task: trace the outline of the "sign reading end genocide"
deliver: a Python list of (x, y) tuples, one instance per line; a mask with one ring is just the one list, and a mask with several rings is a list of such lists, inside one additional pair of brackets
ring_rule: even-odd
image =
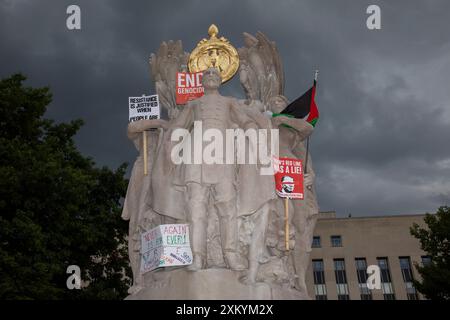
[(204, 89), (202, 85), (202, 78), (203, 72), (190, 73), (182, 72), (177, 72), (176, 93), (176, 103), (180, 105), (185, 104), (189, 101), (196, 99), (204, 95)]
[(189, 237), (189, 224), (166, 224), (159, 226), (141, 234), (141, 273), (144, 273), (160, 267), (179, 266), (188, 265), (192, 263), (192, 254)]
[(145, 120), (160, 119), (160, 111), (158, 95), (147, 96), (144, 95), (140, 97), (129, 97), (129, 122), (141, 120)]
[(304, 199), (303, 182), (302, 162), (300, 159), (288, 158), (274, 158), (275, 180), (276, 193), (281, 197), (285, 198), (298, 199)]

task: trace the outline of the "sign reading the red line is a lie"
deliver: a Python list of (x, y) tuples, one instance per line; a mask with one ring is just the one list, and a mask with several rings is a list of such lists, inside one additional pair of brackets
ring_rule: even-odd
[(274, 158), (275, 182), (276, 192), (279, 196), (284, 198), (299, 199), (304, 199), (303, 182), (302, 162), (300, 159), (290, 158)]
[(176, 103), (180, 105), (181, 104), (186, 104), (188, 101), (196, 99), (204, 95), (204, 89), (202, 85), (202, 78), (203, 72), (192, 73), (182, 72), (177, 72), (176, 93)]

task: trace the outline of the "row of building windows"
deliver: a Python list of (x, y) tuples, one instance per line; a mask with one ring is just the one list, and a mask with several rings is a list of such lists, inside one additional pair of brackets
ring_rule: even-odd
[[(342, 245), (342, 237), (339, 235), (332, 235), (330, 238), (332, 247), (341, 247)], [(315, 236), (313, 237), (312, 246), (314, 248), (320, 248), (322, 247), (321, 242), (321, 237), (319, 236)]]
[[(344, 259), (333, 259), (337, 291), (337, 296), (338, 300), (348, 300), (350, 299)], [(381, 287), (383, 294), (384, 300), (395, 300), (395, 294), (393, 288), (389, 265), (388, 258), (384, 257), (379, 257), (377, 261), (381, 274)], [(315, 294), (316, 300), (327, 300), (327, 290), (325, 282), (324, 264), (322, 259), (312, 261)], [(367, 285), (367, 263), (366, 258), (355, 258), (355, 263), (359, 288), (361, 300), (373, 300), (371, 291)], [(400, 265), (406, 289), (408, 300), (418, 300), (418, 295), (416, 290), (413, 285), (413, 275), (410, 257), (399, 257)], [(429, 257), (423, 256), (421, 262), (425, 265), (430, 263)]]

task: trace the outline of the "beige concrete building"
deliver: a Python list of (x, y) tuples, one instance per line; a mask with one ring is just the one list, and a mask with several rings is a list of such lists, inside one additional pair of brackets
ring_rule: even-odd
[[(421, 249), (419, 241), (410, 234), (409, 228), (415, 223), (424, 226), (423, 215), (411, 215), (337, 218), (334, 212), (320, 213), (314, 234), (310, 265), (307, 274), (307, 282), (309, 294), (312, 299), (345, 300), (352, 300), (371, 299), (375, 300), (392, 299), (402, 300), (425, 299), (412, 287), (411, 278), (418, 279), (419, 275), (413, 263), (427, 263), (429, 259)], [(376, 265), (380, 267), (381, 275), (381, 289), (368, 290), (366, 282), (367, 278), (366, 268), (370, 265)]]

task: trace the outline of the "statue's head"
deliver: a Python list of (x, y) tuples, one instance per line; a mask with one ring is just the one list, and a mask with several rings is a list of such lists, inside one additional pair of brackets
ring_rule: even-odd
[(275, 113), (280, 113), (287, 107), (288, 103), (288, 101), (286, 97), (282, 95), (278, 95), (271, 97), (268, 102), (268, 105), (271, 111)]
[(219, 71), (215, 68), (214, 67), (210, 67), (203, 72), (202, 84), (205, 89), (218, 89), (222, 81)]

